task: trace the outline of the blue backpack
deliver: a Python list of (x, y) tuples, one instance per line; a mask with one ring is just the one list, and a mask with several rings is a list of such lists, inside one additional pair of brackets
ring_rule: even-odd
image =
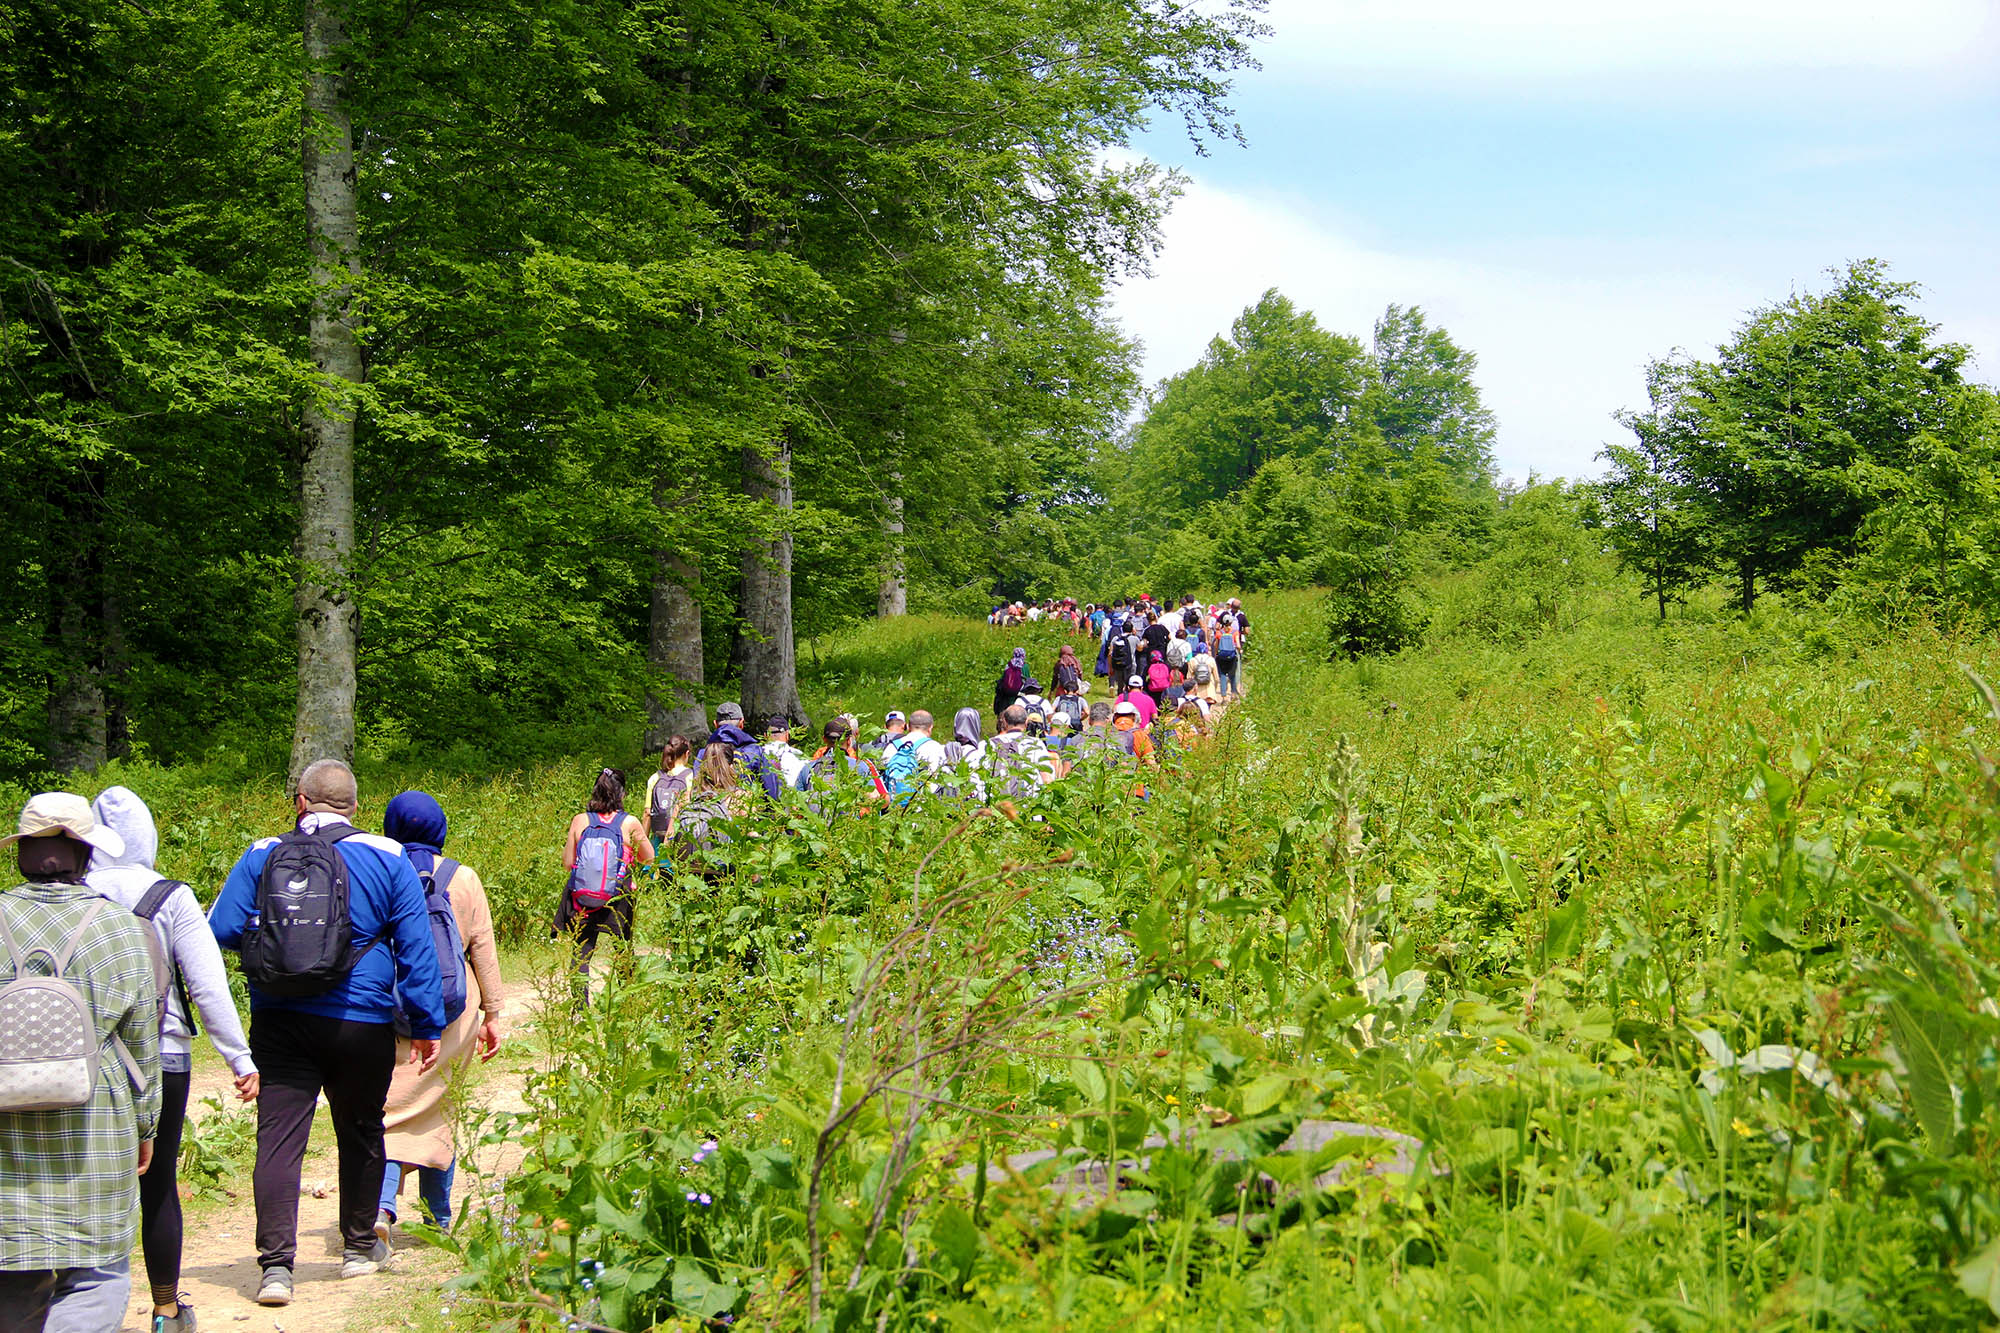
[[(448, 885), (461, 866), (454, 859), (439, 857), (429, 869), (417, 871), (424, 890), (426, 909), (439, 966), (445, 1019), (447, 1028), (464, 1013), (469, 999), (464, 941), (449, 900)], [(406, 1037), (410, 1035), (409, 1016), (399, 1004), (394, 1022), (398, 1033)]]
[(576, 911), (599, 910), (624, 892), (629, 871), (623, 834), (623, 816), (615, 818), (592, 813), (577, 842), (575, 866), (571, 873), (567, 891)]
[(891, 741), (886, 747), (880, 773), (893, 796), (915, 790), (913, 781), (919, 769), (917, 755), (918, 743), (915, 737), (906, 735)]

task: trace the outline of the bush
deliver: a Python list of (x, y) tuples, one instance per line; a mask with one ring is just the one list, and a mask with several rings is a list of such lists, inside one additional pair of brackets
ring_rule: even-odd
[(1430, 615), (1401, 588), (1387, 582), (1336, 589), (1327, 595), (1327, 617), (1332, 659), (1351, 659), (1370, 654), (1391, 654), (1419, 644), (1427, 627)]

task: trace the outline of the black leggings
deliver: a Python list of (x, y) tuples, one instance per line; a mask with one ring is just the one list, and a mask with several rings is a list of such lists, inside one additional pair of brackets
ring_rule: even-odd
[(139, 1179), (142, 1250), (154, 1306), (174, 1305), (178, 1302), (183, 1246), (183, 1212), (177, 1186), (177, 1165), (184, 1125), (191, 1078), (190, 1072), (162, 1073), (162, 1102), (151, 1165)]
[(576, 971), (586, 975), (601, 933), (630, 943), (633, 931), (633, 897), (628, 893), (612, 900), (603, 907), (578, 912), (567, 927), (575, 935)]

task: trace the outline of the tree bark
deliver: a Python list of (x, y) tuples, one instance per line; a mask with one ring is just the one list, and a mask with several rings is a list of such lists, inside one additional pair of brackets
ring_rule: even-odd
[(320, 380), (303, 413), (300, 494), (299, 579), (295, 595), (299, 660), (297, 708), (290, 766), (292, 783), (309, 763), (321, 758), (352, 759), (354, 746), (358, 610), (350, 579), (355, 529), (354, 467), (356, 404), (351, 388), (365, 380), (361, 349), (354, 323), (354, 286), (360, 275), (357, 190), (345, 63), (349, 41), (335, 0), (305, 0), (303, 41), (307, 68), (302, 140), (304, 201), (312, 252), (313, 297), (308, 328), (309, 351)]
[(655, 675), (672, 678), (663, 695), (657, 690), (649, 690), (647, 704), (649, 727), (643, 743), (647, 750), (657, 750), (675, 733), (692, 736), (706, 729), (706, 713), (698, 692), (704, 681), (702, 608), (697, 593), (702, 575), (698, 555), (663, 549), (655, 552), (655, 572), (652, 584), (648, 663)]
[(747, 721), (754, 730), (767, 716), (783, 714), (802, 726), (809, 722), (798, 693), (792, 599), (793, 538), (789, 530), (793, 498), (789, 438), (781, 435), (770, 453), (751, 446), (743, 451), (743, 490), (751, 500), (767, 502), (773, 511), (771, 539), (754, 542), (746, 548), (741, 561), (742, 593), (739, 609), (743, 623), (741, 701)]
[(888, 476), (890, 491), (885, 497), (885, 514), (883, 522), (886, 542), (885, 563), (878, 592), (878, 618), (900, 617), (907, 613), (907, 592), (904, 535), (902, 480), (900, 473), (893, 471)]
[(1756, 594), (1756, 576), (1754, 567), (1746, 561), (1740, 561), (1738, 570), (1740, 583), (1740, 610), (1743, 615), (1748, 616), (1753, 611)]
[(107, 759), (106, 708), (101, 665), (102, 627), (100, 620), (101, 601), (95, 544), (88, 520), (65, 515), (64, 530), (57, 534), (59, 557), (50, 571), (50, 611), (48, 638), (58, 672), (50, 687), (47, 708), (49, 765), (56, 773), (95, 772)]

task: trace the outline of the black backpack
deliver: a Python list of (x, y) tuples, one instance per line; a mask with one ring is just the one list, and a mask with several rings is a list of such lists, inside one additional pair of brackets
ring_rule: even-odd
[(243, 976), (268, 996), (298, 998), (324, 994), (343, 980), (380, 940), (372, 940), (355, 950), (349, 907), (349, 876), (336, 844), (359, 831), (345, 826), (326, 831), (295, 830), (280, 837), (266, 859), (256, 892), (257, 923), (243, 938), (241, 950)]

